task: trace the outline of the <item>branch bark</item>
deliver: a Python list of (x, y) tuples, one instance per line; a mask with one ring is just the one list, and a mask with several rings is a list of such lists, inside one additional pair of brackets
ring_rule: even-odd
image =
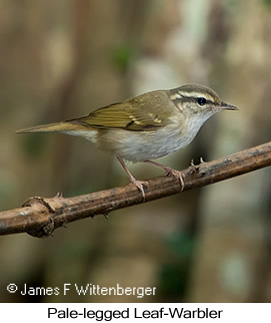
[[(99, 214), (103, 214), (107, 217), (111, 211), (150, 201), (175, 194), (179, 193), (183, 190), (179, 181), (173, 177), (158, 177), (147, 180), (148, 185), (145, 191), (146, 195), (145, 201), (142, 200), (142, 195), (135, 186), (130, 184), (124, 187), (118, 187), (102, 191), (69, 198), (65, 198), (60, 195), (50, 198), (39, 197), (35, 196), (26, 201), (21, 208), (0, 212), (0, 235), (26, 232), (31, 235), (37, 237), (42, 237), (51, 235), (55, 229), (66, 225), (67, 223), (88, 217), (93, 217)], [(191, 166), (183, 171), (185, 178), (183, 191), (185, 191), (210, 184), (247, 173), (271, 165), (271, 141), (262, 145), (239, 152), (217, 160), (195, 166)]]

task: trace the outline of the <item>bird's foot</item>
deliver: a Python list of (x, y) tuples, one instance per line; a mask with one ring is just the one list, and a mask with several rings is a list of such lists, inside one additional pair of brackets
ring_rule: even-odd
[(138, 188), (142, 195), (143, 199), (144, 202), (145, 200), (145, 193), (144, 186), (146, 187), (148, 186), (148, 182), (147, 181), (143, 181), (137, 180), (132, 176), (131, 178), (130, 176), (130, 180), (131, 184), (135, 185)]
[(167, 176), (171, 176), (176, 178), (180, 181), (181, 187), (181, 191), (183, 191), (185, 184), (184, 185), (184, 180), (185, 176), (184, 173), (178, 170), (173, 169), (168, 167), (165, 167), (164, 169), (166, 173), (165, 175)]
[(144, 186), (146, 187), (148, 186), (148, 182), (144, 181), (140, 181), (135, 179), (131, 172), (129, 170), (120, 156), (117, 156), (117, 158), (124, 169), (128, 175), (130, 180), (131, 184), (135, 185), (139, 190), (141, 192), (143, 199), (143, 203), (145, 200), (145, 195)]
[(184, 182), (185, 174), (184, 176), (183, 172), (179, 171), (163, 165), (149, 160), (147, 160), (143, 161), (151, 165), (159, 168), (164, 170), (166, 174), (164, 175), (168, 176), (172, 176), (178, 179), (181, 185), (181, 191), (183, 191), (184, 187)]

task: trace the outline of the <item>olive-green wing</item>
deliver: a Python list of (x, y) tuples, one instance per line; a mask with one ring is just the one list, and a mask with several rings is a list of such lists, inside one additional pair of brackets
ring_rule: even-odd
[(123, 102), (110, 105), (96, 110), (92, 112), (87, 116), (79, 119), (75, 119), (70, 121), (95, 127), (104, 128), (118, 128), (135, 131), (140, 131), (153, 130), (165, 126), (168, 121), (168, 116), (165, 112), (166, 97), (164, 93), (162, 95), (157, 95), (159, 91), (150, 92)]

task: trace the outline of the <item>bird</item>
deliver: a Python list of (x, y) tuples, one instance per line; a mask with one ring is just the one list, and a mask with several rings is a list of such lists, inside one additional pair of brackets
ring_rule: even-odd
[(144, 186), (148, 185), (146, 181), (137, 180), (126, 166), (125, 161), (144, 162), (164, 170), (168, 176), (176, 176), (180, 181), (183, 189), (184, 184), (182, 172), (152, 161), (170, 154), (184, 148), (191, 143), (204, 123), (213, 115), (223, 110), (239, 110), (236, 106), (222, 101), (216, 92), (207, 86), (196, 84), (186, 84), (179, 87), (167, 90), (157, 90), (145, 93), (128, 99), (122, 102), (114, 103), (104, 107), (96, 109), (85, 116), (56, 123), (47, 124), (19, 130), (15, 133), (39, 133), (54, 132), (83, 137), (91, 141), (100, 148), (114, 154), (128, 175), (131, 183), (139, 189), (145, 200), (145, 193)]

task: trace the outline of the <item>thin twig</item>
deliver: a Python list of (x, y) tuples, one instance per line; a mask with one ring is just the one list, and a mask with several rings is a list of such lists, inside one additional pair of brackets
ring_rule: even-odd
[[(120, 187), (70, 198), (65, 198), (59, 195), (52, 198), (36, 197), (30, 198), (21, 208), (0, 212), (0, 235), (25, 232), (37, 237), (50, 236), (55, 229), (64, 226), (70, 222), (100, 214), (107, 216), (111, 211), (150, 201), (182, 192), (180, 181), (173, 177), (158, 177), (147, 180), (148, 185), (145, 191), (146, 196), (143, 202), (142, 195), (136, 187), (130, 184), (124, 187)], [(210, 162), (202, 163), (197, 166), (191, 166), (183, 171), (185, 177), (183, 191), (207, 185), (262, 168), (271, 165), (271, 142), (268, 143), (236, 153), (220, 159)]]

